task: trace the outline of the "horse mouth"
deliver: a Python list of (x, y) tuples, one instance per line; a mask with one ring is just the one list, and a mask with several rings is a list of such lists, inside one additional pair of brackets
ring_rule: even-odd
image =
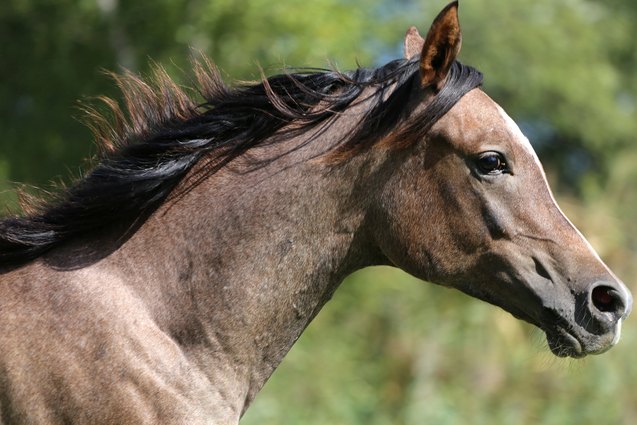
[(545, 332), (549, 348), (554, 355), (564, 358), (567, 357), (578, 359), (585, 357), (590, 354), (597, 355), (607, 351), (618, 342), (621, 328), (621, 322), (619, 322), (614, 331), (603, 335), (597, 335), (585, 336), (579, 335), (569, 326), (565, 324), (552, 324), (548, 325), (539, 321), (534, 320), (528, 315), (524, 315), (517, 312), (514, 316), (536, 326)]
[(545, 326), (539, 321), (534, 320), (527, 316), (522, 319), (536, 326), (545, 332), (549, 348), (554, 355), (561, 357), (583, 358), (588, 354), (583, 343), (572, 333), (568, 331), (565, 327), (559, 325)]
[(537, 327), (545, 332), (548, 344), (551, 351), (555, 356), (562, 357), (583, 358), (588, 354), (583, 343), (572, 333), (568, 331), (566, 327), (558, 324), (554, 324), (548, 325), (541, 320), (537, 320), (530, 314), (518, 309), (514, 309), (511, 313), (517, 318), (527, 322)]
[[(504, 309), (518, 319), (531, 324), (544, 331), (550, 349), (553, 354), (561, 358), (569, 357), (577, 359), (606, 352), (618, 342), (621, 331), (621, 319), (615, 324), (614, 329), (603, 332), (596, 332), (582, 328), (576, 323), (572, 323), (567, 318), (560, 315), (553, 309), (531, 309), (513, 305), (507, 305)], [(493, 304), (502, 306), (503, 303), (498, 304), (498, 299), (489, 293), (484, 292), (474, 293), (473, 296)]]

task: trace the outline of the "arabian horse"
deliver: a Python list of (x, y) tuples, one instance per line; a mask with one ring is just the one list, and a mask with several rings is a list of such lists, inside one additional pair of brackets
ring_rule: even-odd
[(205, 59), (196, 60), (195, 73), (203, 102), (195, 100), (158, 68), (151, 83), (127, 72), (116, 78), (124, 94), (125, 109), (111, 101), (107, 120), (93, 110), (92, 126), (102, 150), (93, 170), (58, 194), (0, 222), (0, 424), (235, 424), (305, 328), (349, 273), (369, 265), (393, 265), (421, 279), (456, 289), (496, 305), (545, 331), (550, 349), (558, 356), (580, 357), (604, 352), (619, 341), (621, 324), (631, 310), (633, 297), (556, 205), (536, 154), (513, 120), (481, 90), (482, 74), (456, 60), (462, 42), (455, 1), (440, 12), (424, 39), (412, 27), (405, 37), (405, 57), (380, 67), (343, 72), (315, 70), (292, 72), (229, 88), (223, 84), (213, 64)]

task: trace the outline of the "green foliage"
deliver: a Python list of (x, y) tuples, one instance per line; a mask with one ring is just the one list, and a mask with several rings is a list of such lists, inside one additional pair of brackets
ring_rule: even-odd
[[(621, 345), (601, 356), (577, 362), (556, 360), (547, 352), (542, 334), (495, 308), (452, 291), (421, 282), (395, 270), (374, 267), (352, 275), (301, 338), (244, 418), (243, 423), (356, 424), (631, 424), (637, 421), (637, 367), (631, 355), (637, 347), (637, 322), (629, 318)], [(281, 0), (277, 2), (261, 0), (135, 0), (4, 0), (0, 9), (0, 203), (14, 204), (13, 182), (43, 185), (61, 175), (73, 174), (93, 151), (88, 130), (70, 117), (79, 115), (76, 100), (101, 95), (117, 96), (112, 82), (99, 71), (124, 66), (145, 74), (150, 59), (167, 66), (172, 74), (188, 85), (190, 47), (208, 53), (229, 79), (259, 79), (259, 65), (269, 74), (285, 66), (353, 68), (357, 62), (371, 66), (401, 56), (402, 36), (408, 25), (418, 25), (422, 33), (447, 0)], [(460, 2), (465, 44), (460, 59), (485, 72), (485, 88), (521, 125), (536, 146), (567, 213), (619, 275), (629, 280), (637, 271), (637, 144), (637, 3), (629, 0), (534, 0), (469, 0)]]

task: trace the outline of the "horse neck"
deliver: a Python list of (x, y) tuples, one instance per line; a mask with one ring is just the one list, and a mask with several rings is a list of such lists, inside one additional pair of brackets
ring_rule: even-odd
[(345, 276), (356, 269), (384, 261), (374, 250), (364, 224), (374, 179), (372, 175), (382, 169), (381, 163), (371, 155), (360, 155), (336, 168), (314, 159), (338, 139), (336, 132), (347, 130), (347, 126), (337, 125), (308, 144), (300, 138), (251, 150), (250, 156), (259, 166), (242, 157), (196, 187), (176, 202), (159, 209), (113, 257), (113, 262), (128, 269), (126, 273), (153, 313), (159, 326), (197, 360), (216, 386), (223, 382), (239, 407), (244, 410), (307, 325), (329, 298)]

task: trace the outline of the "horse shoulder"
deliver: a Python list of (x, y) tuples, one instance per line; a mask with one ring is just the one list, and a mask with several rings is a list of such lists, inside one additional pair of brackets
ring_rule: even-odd
[(204, 411), (203, 406), (214, 405), (215, 396), (206, 377), (171, 338), (161, 330), (144, 305), (119, 277), (95, 267), (74, 271), (54, 271), (37, 261), (31, 265), (0, 276), (0, 404), (2, 423), (165, 423), (206, 423), (216, 412)]

